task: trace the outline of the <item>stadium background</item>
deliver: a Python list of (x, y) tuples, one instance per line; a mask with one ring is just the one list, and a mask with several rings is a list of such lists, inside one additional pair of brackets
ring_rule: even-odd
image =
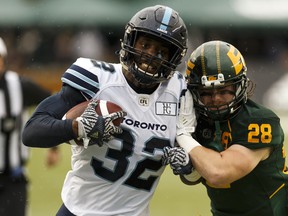
[[(61, 87), (60, 78), (67, 67), (79, 56), (89, 57), (110, 62), (117, 62), (118, 58), (114, 52), (121, 47), (119, 41), (122, 37), (125, 24), (135, 12), (147, 6), (158, 4), (163, 4), (171, 7), (179, 12), (186, 24), (189, 32), (190, 40), (188, 53), (203, 42), (210, 40), (219, 39), (232, 43), (241, 51), (245, 58), (248, 66), (248, 76), (257, 84), (253, 99), (272, 108), (282, 118), (281, 123), (286, 133), (288, 129), (288, 87), (287, 83), (288, 61), (288, 2), (284, 0), (184, 0), (80, 0), (18, 0), (0, 0), (0, 37), (3, 37), (8, 47), (10, 68), (33, 79), (44, 87), (53, 92), (57, 91)], [(70, 166), (70, 148), (66, 145), (61, 145), (62, 159), (59, 166), (49, 169), (44, 166), (44, 159), (47, 149), (32, 149), (27, 171), (30, 179), (30, 203), (28, 216), (53, 216), (61, 204), (60, 192), (65, 175)], [(210, 216), (209, 202), (203, 185), (191, 186), (186, 186), (167, 168), (161, 180), (151, 204), (151, 216), (171, 215), (192, 216)], [(185, 62), (178, 69), (183, 72)], [(82, 40), (89, 41), (88, 47)], [(285, 146), (288, 152), (287, 144)]]

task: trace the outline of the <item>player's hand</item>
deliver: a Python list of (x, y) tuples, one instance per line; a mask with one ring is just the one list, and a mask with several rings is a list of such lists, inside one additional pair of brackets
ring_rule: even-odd
[(75, 120), (78, 122), (78, 137), (83, 139), (83, 143), (85, 148), (89, 145), (97, 144), (100, 146), (102, 146), (104, 142), (107, 142), (112, 139), (114, 134), (119, 134), (123, 132), (119, 126), (115, 126), (112, 121), (118, 118), (123, 117), (127, 114), (123, 111), (120, 111), (112, 113), (108, 115), (103, 116), (99, 116), (96, 112), (95, 108), (98, 104), (98, 100), (91, 100), (87, 107), (84, 111), (82, 115)]
[(191, 133), (194, 132), (197, 122), (195, 112), (193, 105), (193, 99), (191, 94), (189, 90), (187, 90), (184, 96), (181, 96), (180, 101), (180, 109), (178, 118), (176, 131), (177, 135), (177, 136), (186, 135), (191, 136)]
[(163, 165), (168, 165), (169, 163), (172, 170), (175, 175), (187, 175), (191, 173), (193, 168), (192, 162), (187, 152), (181, 147), (172, 147), (174, 148), (168, 147), (164, 147), (163, 151), (162, 162)]
[(61, 155), (60, 150), (58, 146), (50, 148), (47, 150), (46, 159), (46, 167), (50, 168), (51, 167), (56, 166), (59, 162), (61, 158)]

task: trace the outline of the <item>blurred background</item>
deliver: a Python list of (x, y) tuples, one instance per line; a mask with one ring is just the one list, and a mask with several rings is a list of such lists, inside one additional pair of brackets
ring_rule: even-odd
[[(0, 35), (7, 44), (10, 69), (14, 70), (24, 76), (28, 76), (52, 92), (59, 90), (61, 86), (60, 77), (67, 67), (75, 61), (77, 57), (88, 57), (109, 62), (118, 62), (118, 57), (114, 52), (120, 49), (120, 40), (124, 33), (124, 28), (126, 24), (135, 13), (144, 7), (159, 4), (170, 6), (177, 11), (186, 23), (189, 33), (189, 53), (202, 43), (211, 40), (224, 40), (236, 46), (245, 58), (248, 68), (248, 76), (257, 84), (253, 99), (273, 109), (281, 118), (282, 125), (285, 131), (288, 132), (288, 0), (282, 0), (161, 0), (27, 0), (0, 0)], [(54, 168), (48, 169), (41, 162), (46, 152), (42, 149), (33, 149), (28, 167), (31, 183), (29, 216), (43, 216), (54, 215), (61, 203), (60, 191), (66, 172), (70, 167), (70, 148), (64, 144), (61, 148), (63, 157), (60, 165)], [(151, 204), (151, 216), (166, 215), (196, 215), (209, 216), (209, 203), (203, 186), (190, 187), (183, 185), (167, 168)], [(184, 61), (178, 70), (184, 71)]]

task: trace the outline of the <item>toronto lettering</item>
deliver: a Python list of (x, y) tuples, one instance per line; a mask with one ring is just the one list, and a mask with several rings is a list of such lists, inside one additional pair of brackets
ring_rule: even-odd
[(135, 121), (131, 119), (128, 119), (124, 118), (123, 120), (123, 124), (124, 123), (127, 125), (143, 129), (152, 130), (157, 130), (166, 131), (167, 129), (167, 125), (163, 125), (152, 123), (143, 122)]

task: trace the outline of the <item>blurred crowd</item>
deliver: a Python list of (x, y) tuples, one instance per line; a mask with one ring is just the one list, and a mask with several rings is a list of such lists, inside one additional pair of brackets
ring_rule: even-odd
[[(122, 27), (107, 27), (103, 28), (79, 27), (60, 27), (41, 28), (39, 27), (15, 28), (0, 28), (0, 36), (6, 41), (9, 52), (8, 58), (13, 62), (11, 69), (30, 76), (41, 84), (53, 91), (59, 89), (60, 83), (59, 77), (64, 71), (71, 64), (79, 57), (86, 57), (111, 62), (118, 62), (118, 56), (115, 52), (120, 49), (120, 39), (123, 36)], [(254, 96), (258, 102), (266, 103), (269, 97), (264, 94), (271, 87), (273, 83), (279, 81), (288, 71), (287, 63), (288, 37), (288, 30), (264, 28), (256, 29), (229, 27), (219, 27), (215, 26), (214, 28), (196, 28), (190, 27), (189, 31), (190, 43), (188, 48), (192, 50), (205, 41), (219, 39), (233, 44), (238, 47), (246, 58), (249, 76), (256, 82), (257, 88)], [(179, 70), (184, 72), (184, 67), (180, 65)], [(49, 79), (47, 83), (47, 76)]]
[(113, 36), (109, 37), (103, 35), (100, 31), (93, 29), (79, 29), (67, 28), (59, 30), (54, 28), (52, 29), (27, 28), (27, 29), (7, 29), (0, 31), (1, 37), (6, 41), (8, 49), (10, 52), (9, 58), (13, 59), (13, 67), (19, 68), (20, 70), (35, 65), (64, 65), (70, 63), (80, 56), (94, 58), (108, 59), (115, 58), (111, 53), (108, 53), (115, 44)]
[[(117, 28), (105, 29), (70, 27), (48, 28), (30, 27), (28, 28), (14, 28), (8, 29), (6, 28), (0, 29), (0, 35), (6, 41), (10, 56), (14, 61), (14, 67), (28, 67), (32, 65), (43, 64), (65, 64), (70, 63), (76, 58), (80, 56), (110, 61), (118, 58), (114, 52), (120, 49), (120, 39), (123, 33)], [(259, 58), (268, 58), (272, 60), (278, 57), (282, 50), (287, 49), (288, 41), (288, 32), (285, 30), (275, 30), (263, 29), (259, 30), (232, 28), (218, 28), (198, 29), (189, 29), (191, 48), (196, 47), (205, 41), (219, 39), (227, 41), (234, 44), (249, 58), (253, 56)]]

